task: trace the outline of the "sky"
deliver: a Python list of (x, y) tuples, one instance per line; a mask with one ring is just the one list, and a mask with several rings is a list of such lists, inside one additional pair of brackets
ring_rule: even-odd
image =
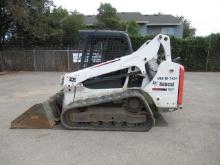
[(53, 0), (56, 7), (61, 6), (69, 11), (76, 10), (81, 13), (87, 15), (97, 14), (97, 9), (100, 5), (100, 3), (109, 3), (116, 8), (118, 12), (139, 12), (143, 14), (155, 14), (159, 12), (163, 14), (171, 14), (175, 16), (178, 15), (182, 15), (186, 18), (191, 21), (192, 26), (197, 29), (196, 34), (198, 36), (205, 36), (211, 33), (220, 33), (220, 0), (104, 0), (106, 1), (100, 0)]

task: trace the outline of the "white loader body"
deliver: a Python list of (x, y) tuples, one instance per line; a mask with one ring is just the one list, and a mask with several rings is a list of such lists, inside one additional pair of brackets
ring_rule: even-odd
[[(171, 57), (170, 40), (167, 35), (158, 34), (153, 40), (145, 42), (138, 50), (129, 55), (109, 61), (81, 70), (75, 72), (69, 73), (64, 75), (63, 85), (64, 91), (64, 98), (63, 107), (64, 107), (73, 102), (79, 100), (95, 97), (107, 95), (114, 93), (120, 92), (129, 88), (128, 86), (129, 74), (126, 78), (125, 82), (121, 88), (91, 89), (84, 86), (83, 82), (89, 79), (97, 77), (105, 74), (124, 69), (128, 68), (128, 74), (134, 72), (139, 72), (139, 76), (143, 77), (142, 84), (138, 88), (149, 95), (152, 99), (155, 105), (160, 109), (165, 109), (170, 111), (178, 109), (182, 101), (177, 98), (182, 99), (182, 96), (178, 96), (181, 88), (179, 86), (181, 69), (184, 67), (176, 63), (172, 62)], [(161, 45), (164, 51), (164, 55), (165, 59), (159, 64), (155, 62), (158, 58), (158, 52)], [(147, 62), (150, 68), (155, 74), (151, 79), (149, 75), (150, 71), (146, 67)]]

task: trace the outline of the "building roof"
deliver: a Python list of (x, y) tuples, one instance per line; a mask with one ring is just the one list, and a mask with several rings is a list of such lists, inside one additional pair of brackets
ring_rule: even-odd
[(140, 22), (146, 23), (148, 22), (145, 17), (145, 16), (138, 12), (121, 12), (117, 14), (119, 15), (118, 16), (124, 21), (134, 21), (138, 22), (142, 23)]
[[(178, 25), (182, 23), (175, 17), (171, 15), (162, 15), (164, 14), (156, 15), (142, 15), (141, 13), (137, 12), (119, 12), (118, 15), (123, 21), (133, 21), (133, 20), (137, 22), (138, 23), (147, 23), (149, 25)], [(94, 25), (97, 21), (97, 20), (95, 15), (85, 15), (84, 18), (85, 24), (88, 25)]]
[(171, 15), (145, 15), (145, 19), (149, 22), (148, 25), (168, 25), (166, 24), (171, 25), (177, 25), (181, 24), (181, 22), (178, 18)]

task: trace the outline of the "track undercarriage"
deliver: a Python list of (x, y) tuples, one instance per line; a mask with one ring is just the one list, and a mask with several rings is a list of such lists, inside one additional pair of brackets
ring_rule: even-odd
[(146, 100), (142, 94), (137, 90), (126, 90), (126, 91), (119, 93), (83, 100), (79, 100), (74, 102), (67, 107), (68, 108), (62, 111), (61, 117), (61, 121), (64, 127), (68, 129), (76, 129), (99, 130), (113, 130), (136, 131), (147, 131), (152, 128), (155, 122), (152, 111)]

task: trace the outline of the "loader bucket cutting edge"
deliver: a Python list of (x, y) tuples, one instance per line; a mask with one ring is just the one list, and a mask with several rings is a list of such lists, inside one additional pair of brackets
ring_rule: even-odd
[(29, 129), (35, 129), (33, 128), (46, 129), (51, 128), (57, 124), (59, 123), (60, 116), (61, 110), (62, 105), (60, 104), (62, 101), (62, 92), (59, 92), (53, 96), (48, 100), (42, 103), (36, 104), (31, 107), (22, 114), (16, 118), (11, 122), (11, 127), (9, 128), (16, 129), (14, 128)]

